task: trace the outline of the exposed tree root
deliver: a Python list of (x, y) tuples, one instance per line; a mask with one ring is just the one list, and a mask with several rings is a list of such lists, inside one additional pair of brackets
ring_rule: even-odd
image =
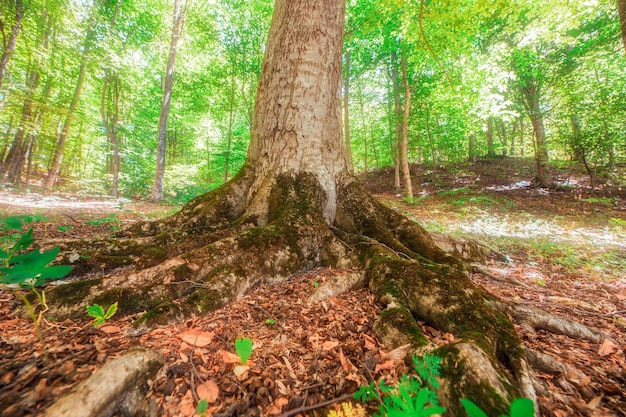
[(591, 328), (580, 323), (553, 315), (542, 310), (517, 304), (503, 302), (495, 300), (490, 300), (489, 303), (495, 309), (505, 314), (509, 314), (518, 321), (529, 325), (534, 329), (541, 329), (549, 331), (553, 333), (564, 335), (579, 340), (587, 340), (596, 343), (601, 343), (603, 340), (608, 339), (617, 344), (617, 342), (607, 334), (599, 330)]
[[(449, 409), (449, 416), (461, 415), (459, 398), (471, 398), (491, 416), (505, 411), (513, 398), (523, 396), (535, 399), (532, 376), (528, 369), (522, 344), (506, 314), (533, 321), (533, 325), (561, 332), (574, 326), (529, 309), (510, 306), (495, 300), (469, 279), (458, 256), (484, 257), (488, 252), (473, 244), (469, 250), (453, 242), (453, 254), (446, 253), (423, 228), (373, 199), (353, 177), (343, 178), (337, 189), (337, 210), (334, 224), (329, 226), (323, 214), (325, 197), (313, 176), (277, 177), (265, 201), (248, 201), (246, 192), (251, 180), (245, 170), (228, 185), (191, 202), (178, 214), (159, 222), (138, 224), (119, 234), (117, 240), (100, 243), (90, 262), (92, 267), (108, 257), (126, 257), (136, 266), (104, 277), (57, 287), (49, 292), (49, 304), (58, 318), (77, 313), (90, 303), (106, 305), (118, 301), (120, 314), (139, 314), (137, 325), (151, 325), (207, 312), (241, 296), (260, 283), (287, 279), (293, 273), (321, 266), (351, 270), (319, 289), (315, 297), (324, 298), (366, 283), (386, 308), (375, 327), (380, 337), (388, 346), (411, 343), (414, 354), (432, 350), (442, 358), (442, 401)], [(443, 332), (452, 334), (451, 343), (434, 348), (421, 332), (416, 320), (423, 321)], [(582, 336), (596, 341), (607, 336), (598, 332), (577, 330)], [(82, 251), (78, 245), (67, 253)]]

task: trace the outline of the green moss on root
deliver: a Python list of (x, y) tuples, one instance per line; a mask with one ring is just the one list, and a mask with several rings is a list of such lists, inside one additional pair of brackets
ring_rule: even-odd
[(417, 324), (410, 311), (406, 307), (398, 306), (383, 311), (378, 319), (375, 323), (374, 328), (378, 336), (387, 344), (394, 348), (398, 347), (407, 343), (411, 344), (413, 348), (417, 348), (427, 345), (428, 341)]

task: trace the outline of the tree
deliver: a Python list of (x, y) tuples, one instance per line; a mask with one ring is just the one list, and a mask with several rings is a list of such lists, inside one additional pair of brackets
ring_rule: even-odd
[(624, 47), (624, 51), (626, 54), (626, 0), (617, 0), (617, 11), (619, 15), (619, 20), (620, 26), (622, 30), (622, 44)]
[(179, 39), (182, 33), (186, 10), (187, 0), (174, 0), (174, 7), (173, 23), (172, 27), (170, 47), (163, 87), (163, 96), (159, 120), (157, 155), (155, 174), (151, 197), (152, 201), (160, 201), (163, 197), (163, 192), (165, 169), (165, 161), (167, 142), (167, 129), (172, 93), (174, 77), (174, 68)]
[(77, 271), (113, 269), (136, 260), (137, 270), (114, 272), (102, 278), (55, 287), (47, 297), (56, 318), (84, 308), (85, 303), (110, 304), (111, 300), (119, 301), (119, 314), (143, 313), (136, 324), (152, 324), (196, 314), (202, 314), (244, 294), (249, 288), (268, 280), (285, 280), (295, 272), (325, 265), (342, 270), (336, 280), (345, 288), (365, 282), (381, 302), (389, 306), (375, 327), (383, 341), (392, 346), (409, 342), (416, 349), (429, 347), (415, 320), (423, 321), (440, 330), (454, 335), (454, 341), (435, 350), (443, 359), (441, 399), (453, 417), (460, 415), (459, 398), (471, 398), (491, 415), (501, 415), (515, 396), (535, 397), (520, 340), (504, 312), (516, 311), (474, 285), (463, 269), (460, 257), (485, 251), (479, 246), (454, 242), (455, 255), (443, 251), (423, 227), (375, 201), (351, 173), (345, 159), (341, 120), (341, 85), (344, 3), (336, 0), (277, 0), (268, 39), (254, 112), (251, 141), (244, 167), (229, 183), (188, 203), (180, 212), (164, 220), (139, 224), (120, 233), (115, 240), (74, 247), (66, 253), (81, 252)]

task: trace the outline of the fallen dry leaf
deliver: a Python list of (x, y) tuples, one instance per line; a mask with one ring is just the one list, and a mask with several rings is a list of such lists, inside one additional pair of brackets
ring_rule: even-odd
[(603, 398), (603, 395), (599, 395), (592, 399), (587, 405), (589, 408), (593, 409), (597, 409), (600, 405), (601, 402)]
[(619, 346), (607, 339), (605, 339), (602, 343), (598, 351), (598, 354), (602, 357), (608, 356), (618, 351), (619, 350)]
[(398, 362), (403, 361), (407, 354), (411, 345), (410, 344), (406, 344), (406, 345), (401, 346), (387, 353), (382, 353), (382, 350), (381, 352), (381, 356), (383, 360), (390, 360)]
[(381, 364), (376, 364), (375, 368), (375, 372), (377, 372), (385, 370), (391, 370), (395, 368), (395, 362), (392, 360), (388, 360)]
[(323, 350), (331, 350), (338, 346), (339, 344), (339, 342), (335, 340), (330, 340), (325, 342), (321, 345), (321, 346)]
[(375, 349), (376, 347), (376, 343), (375, 339), (365, 334), (363, 334), (363, 337), (365, 341), (365, 349), (370, 350)]
[(250, 368), (249, 366), (243, 365), (239, 365), (234, 367), (233, 371), (236, 377), (240, 380), (246, 379), (245, 378), (247, 373)]
[(240, 364), (241, 360), (238, 355), (235, 354), (227, 351), (221, 350), (218, 352), (221, 356), (221, 358), (224, 363), (235, 363)]
[(348, 373), (349, 373), (354, 369), (355, 369), (354, 365), (346, 358), (343, 352), (343, 350), (340, 346), (339, 355), (340, 362), (344, 370)]
[(214, 335), (210, 332), (204, 332), (200, 330), (196, 329), (190, 329), (186, 331), (179, 334), (178, 337), (185, 342), (191, 345), (198, 347), (204, 347), (208, 345), (212, 342)]
[(196, 393), (200, 399), (205, 399), (209, 404), (214, 402), (218, 399), (219, 395), (219, 388), (217, 384), (214, 380), (208, 380), (201, 384), (196, 387)]
[(121, 332), (121, 328), (117, 326), (111, 325), (104, 325), (106, 326), (99, 327), (99, 330), (107, 334), (114, 334), (119, 333)]

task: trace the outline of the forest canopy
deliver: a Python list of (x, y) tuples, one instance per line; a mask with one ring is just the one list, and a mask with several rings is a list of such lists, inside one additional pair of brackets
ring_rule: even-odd
[[(175, 49), (170, 103), (165, 126), (164, 197), (186, 199), (218, 186), (237, 173), (246, 156), (257, 86), (273, 5), (271, 0), (183, 0), (119, 1), (3, 0), (1, 5), (2, 53), (0, 66), (0, 175), (5, 183), (137, 197), (148, 196), (153, 186), (168, 61)], [(538, 185), (550, 186), (548, 163), (553, 160), (580, 162), (591, 177), (615, 175), (626, 154), (624, 135), (626, 115), (626, 62), (617, 5), (613, 0), (542, 1), (532, 0), (498, 1), (348, 0), (344, 48), (344, 133), (356, 172), (401, 164), (399, 149), (405, 129), (407, 163), (437, 164), (499, 156), (536, 157)], [(176, 36), (172, 34), (177, 15), (181, 18)]]

